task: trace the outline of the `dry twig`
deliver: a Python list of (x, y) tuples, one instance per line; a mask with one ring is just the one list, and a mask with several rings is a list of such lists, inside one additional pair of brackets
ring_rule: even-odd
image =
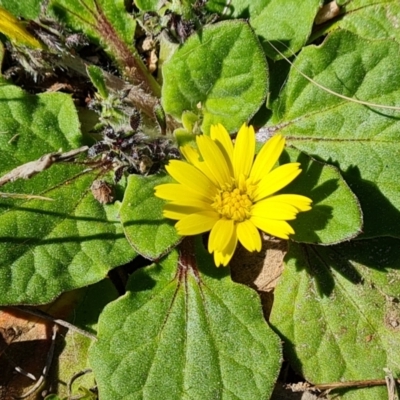
[(44, 155), (37, 160), (26, 163), (15, 168), (0, 178), (0, 187), (7, 183), (12, 182), (18, 179), (28, 179), (37, 174), (52, 166), (54, 163), (64, 161), (69, 161), (74, 158), (78, 155), (88, 150), (88, 146), (84, 146), (64, 153), (60, 152), (49, 153)]

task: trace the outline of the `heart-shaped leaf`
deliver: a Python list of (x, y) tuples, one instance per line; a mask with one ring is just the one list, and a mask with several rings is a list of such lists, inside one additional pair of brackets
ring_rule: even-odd
[[(2, 192), (21, 193), (31, 195), (41, 195), (54, 201), (47, 201), (39, 199), (18, 200), (0, 197), (0, 288), (0, 304), (32, 303), (47, 303), (62, 292), (87, 285), (101, 280), (111, 268), (125, 263), (135, 257), (135, 253), (125, 238), (118, 217), (118, 208), (113, 205), (102, 205), (95, 200), (89, 188), (102, 171), (87, 171), (87, 165), (75, 162), (56, 164), (25, 181), (21, 179), (1, 187)], [(71, 98), (64, 94), (56, 93), (32, 96), (11, 85), (1, 85), (0, 90), (0, 131), (0, 147), (2, 151), (0, 170), (3, 174), (22, 164), (35, 160), (44, 154), (55, 153), (61, 148), (64, 152), (81, 144), (77, 113)]]
[(228, 21), (207, 26), (199, 33), (191, 36), (172, 56), (163, 68), (164, 82), (162, 92), (162, 99), (165, 111), (180, 119), (184, 111), (192, 111), (203, 116), (202, 130), (207, 133), (211, 124), (222, 123), (229, 131), (233, 131), (249, 120), (256, 112), (264, 101), (268, 88), (268, 72), (265, 57), (257, 38), (248, 24), (242, 21)]
[[(335, 32), (319, 47), (310, 46), (304, 49), (295, 62), (296, 69), (292, 69), (286, 87), (274, 105), (273, 128), (287, 137), (288, 143), (317, 158), (338, 165), (343, 172), (345, 178), (359, 199), (365, 217), (364, 238), (382, 235), (400, 236), (400, 205), (398, 172), (400, 168), (399, 157), (395, 156), (400, 152), (399, 132), (400, 126), (399, 111), (357, 104), (326, 92), (300, 75), (298, 69), (315, 80), (320, 84), (336, 92), (356, 99), (389, 106), (400, 104), (400, 46), (394, 41), (374, 41), (363, 39), (349, 32)], [(379, 219), (375, 216), (377, 208), (380, 213)]]
[[(292, 365), (312, 384), (357, 380), (384, 379), (384, 368), (388, 368), (395, 374), (399, 372), (400, 344), (400, 308), (398, 302), (400, 296), (399, 281), (400, 244), (398, 239), (382, 238), (352, 242), (330, 247), (291, 244), (284, 272), (274, 293), (274, 305), (270, 320), (272, 324), (282, 336), (287, 357)], [(383, 387), (353, 390), (342, 394), (344, 400), (353, 399), (373, 400), (387, 397), (387, 390)]]
[(98, 341), (91, 346), (89, 358), (98, 382), (100, 398), (117, 400), (129, 397), (133, 399), (176, 399), (185, 398), (196, 399), (227, 398), (261, 400), (269, 398), (280, 367), (280, 345), (276, 336), (264, 321), (258, 295), (248, 288), (232, 282), (227, 269), (216, 269), (210, 256), (201, 247), (201, 241), (197, 242), (196, 250), (185, 241), (179, 261), (175, 250), (162, 262), (138, 271), (132, 276), (125, 296), (107, 306), (100, 318), (98, 329)]

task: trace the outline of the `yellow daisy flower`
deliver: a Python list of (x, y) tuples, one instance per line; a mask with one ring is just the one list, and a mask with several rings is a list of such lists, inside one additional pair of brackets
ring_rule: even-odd
[(222, 124), (211, 126), (210, 136), (202, 135), (196, 137), (198, 150), (187, 144), (180, 149), (186, 161), (173, 160), (166, 166), (167, 171), (177, 183), (159, 185), (155, 189), (155, 196), (168, 201), (164, 208), (164, 216), (178, 221), (175, 226), (180, 235), (194, 235), (211, 231), (208, 243), (208, 251), (214, 254), (215, 264), (226, 266), (233, 255), (238, 241), (249, 251), (260, 251), (262, 242), (259, 229), (278, 238), (286, 239), (295, 232), (286, 221), (295, 219), (298, 212), (310, 210), (312, 200), (302, 195), (290, 194), (275, 194), (295, 179), (301, 171), (299, 163), (288, 163), (273, 169), (284, 148), (285, 140), (281, 135), (276, 135), (266, 142), (255, 159), (255, 133), (253, 127), (244, 125), (240, 128), (234, 146), (227, 131)]

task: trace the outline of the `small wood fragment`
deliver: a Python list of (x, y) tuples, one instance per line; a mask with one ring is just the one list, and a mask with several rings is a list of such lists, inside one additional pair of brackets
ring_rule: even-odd
[(336, 1), (332, 1), (322, 7), (321, 7), (316, 16), (315, 21), (315, 25), (319, 25), (324, 23), (336, 17), (340, 14), (341, 8), (337, 5)]

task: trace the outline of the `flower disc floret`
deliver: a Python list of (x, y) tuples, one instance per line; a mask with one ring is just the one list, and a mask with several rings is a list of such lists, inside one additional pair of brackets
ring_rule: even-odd
[(157, 196), (167, 201), (164, 210), (164, 216), (178, 221), (175, 226), (180, 235), (194, 235), (210, 231), (208, 247), (209, 252), (214, 254), (214, 260), (217, 266), (228, 264), (236, 248), (238, 240), (248, 251), (261, 251), (260, 230), (278, 238), (287, 239), (294, 231), (287, 221), (295, 219), (298, 213), (310, 210), (312, 201), (307, 197), (295, 194), (275, 194), (296, 178), (301, 171), (299, 163), (288, 163), (273, 169), (283, 150), (286, 140), (280, 135), (276, 135), (266, 142), (255, 159), (255, 135), (253, 127), (244, 125), (240, 128), (234, 146), (227, 131), (221, 124), (211, 126), (210, 136), (203, 135), (196, 137), (197, 149), (187, 145), (180, 148), (186, 161), (173, 160), (166, 166), (167, 171), (176, 182), (157, 186), (154, 191)]
[(231, 219), (237, 222), (241, 222), (245, 220), (250, 218), (251, 214), (251, 208), (253, 204), (247, 193), (242, 193), (237, 187), (231, 191), (220, 191), (215, 197), (214, 203), (212, 203), (212, 207), (219, 213), (222, 218)]

